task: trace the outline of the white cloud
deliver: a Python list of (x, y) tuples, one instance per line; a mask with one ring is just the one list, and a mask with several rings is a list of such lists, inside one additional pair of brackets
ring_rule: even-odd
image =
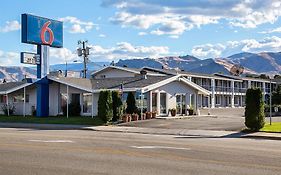
[(107, 36), (104, 34), (99, 34), (99, 37), (104, 38)]
[(281, 27), (280, 27), (270, 30), (259, 32), (260, 33), (266, 34), (275, 33), (281, 33)]
[(0, 64), (3, 65), (7, 66), (18, 65), (20, 62), (20, 57), (19, 53), (15, 52), (5, 52), (0, 50)]
[(15, 20), (16, 21), (7, 21), (5, 25), (6, 26), (0, 27), (0, 32), (6, 33), (7, 32), (15, 31), (20, 30), (21, 26), (19, 22)]
[(279, 52), (281, 49), (281, 38), (280, 38), (276, 36), (271, 36), (273, 37), (267, 37), (261, 40), (249, 39), (247, 39), (239, 41), (229, 41), (223, 44), (219, 43), (215, 44), (206, 44), (202, 45), (194, 46), (191, 51), (194, 56), (201, 58), (205, 58), (214, 57), (212, 58), (219, 57), (225, 57), (236, 53), (243, 52), (250, 52), (254, 53), (263, 52)]
[(125, 1), (121, 0), (103, 0), (102, 5), (105, 7), (112, 6), (117, 9), (115, 16), (111, 18), (111, 21), (124, 27), (132, 26), (141, 29), (150, 30), (150, 34), (161, 35), (182, 35), (185, 31), (190, 30), (195, 27), (200, 27), (204, 25), (221, 23), (222, 21), (226, 21), (231, 27), (254, 28), (265, 23), (275, 23), (281, 14), (281, 4), (279, 0), (272, 0), (268, 1), (262, 0), (235, 0), (231, 1), (189, 0), (175, 1), (147, 0), (129, 0)]
[(139, 32), (138, 35), (141, 36), (147, 35), (147, 33), (145, 32)]
[(101, 46), (97, 45), (90, 45), (91, 49), (90, 51), (92, 60), (117, 60), (121, 59), (140, 58), (144, 58), (146, 57), (155, 58), (166, 55), (170, 54), (169, 49), (168, 47), (164, 46), (148, 46), (150, 47), (144, 46), (135, 46), (127, 42), (119, 42), (121, 43), (117, 43), (115, 47), (105, 48)]
[(66, 48), (50, 48), (50, 64), (65, 63), (67, 60), (67, 62), (71, 62), (75, 60), (80, 59), (77, 55), (76, 51), (72, 51)]
[[(90, 49), (90, 60), (93, 61), (109, 61), (122, 59), (139, 58), (144, 58), (146, 57), (155, 58), (167, 55), (170, 55), (169, 48), (165, 46), (135, 46), (127, 42), (119, 42), (121, 43), (117, 43), (114, 47), (110, 47), (106, 48), (99, 45), (89, 45)], [(83, 59), (77, 56), (76, 50), (72, 51), (66, 48), (50, 48), (50, 64), (55, 64), (59, 63), (72, 62), (75, 60), (79, 60)]]
[(89, 22), (83, 21), (75, 17), (70, 16), (66, 16), (68, 17), (59, 18), (59, 20), (64, 22), (67, 29), (68, 27), (69, 29), (68, 31), (71, 33), (84, 33), (88, 32), (94, 28), (95, 26), (97, 30), (97, 28), (98, 26), (92, 22)]

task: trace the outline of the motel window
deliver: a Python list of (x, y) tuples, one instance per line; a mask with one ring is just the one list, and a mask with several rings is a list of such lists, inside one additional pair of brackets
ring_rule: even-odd
[(91, 113), (92, 111), (92, 94), (88, 93), (84, 93), (83, 96), (83, 113)]
[(60, 96), (60, 106), (61, 106), (60, 110), (61, 114), (63, 111), (62, 109), (65, 105), (66, 107), (67, 101), (67, 94), (65, 93), (61, 93)]
[(7, 100), (6, 96), (7, 95), (0, 95), (0, 103), (6, 103), (6, 98)]
[(234, 98), (234, 103), (235, 105), (239, 105), (239, 98), (240, 97), (236, 96)]
[[(140, 110), (142, 107), (143, 111), (147, 111), (147, 93), (142, 93), (144, 94), (137, 94), (136, 97), (136, 105)], [(141, 100), (141, 95), (143, 95), (142, 99)]]
[[(18, 94), (20, 95), (15, 95), (13, 98), (13, 102), (16, 103), (20, 102), (24, 102), (24, 95), (22, 94)], [(29, 96), (30, 95), (26, 94), (25, 101), (27, 103), (29, 103)]]
[(221, 103), (221, 96), (215, 96), (215, 100), (217, 105), (220, 105)]
[(157, 93), (152, 93), (152, 111), (157, 111)]

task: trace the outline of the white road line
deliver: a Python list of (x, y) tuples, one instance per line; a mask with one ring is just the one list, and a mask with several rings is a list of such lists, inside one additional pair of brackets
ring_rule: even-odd
[(174, 147), (160, 146), (131, 146), (132, 148), (143, 149), (168, 149), (183, 150), (192, 150), (189, 148), (178, 147)]
[(35, 142), (50, 143), (73, 143), (73, 141), (69, 140), (27, 140), (31, 142)]

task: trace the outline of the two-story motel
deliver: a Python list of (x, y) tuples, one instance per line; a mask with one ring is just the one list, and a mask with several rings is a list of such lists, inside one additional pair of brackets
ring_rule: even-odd
[[(120, 91), (125, 102), (127, 95), (130, 91), (134, 93), (137, 101), (137, 106), (144, 111), (155, 111), (158, 115), (165, 116), (169, 115), (169, 109), (175, 108), (178, 115), (187, 115), (187, 109), (192, 108), (199, 114), (201, 109), (208, 108), (235, 108), (244, 107), (245, 101), (246, 90), (253, 87), (262, 89), (265, 102), (269, 98), (270, 86), (275, 87), (276, 83), (269, 80), (216, 74), (211, 75), (172, 70), (160, 69), (145, 67), (141, 69), (113, 66), (108, 66), (92, 74), (90, 79), (77, 78), (57, 76), (52, 75), (45, 77), (49, 83), (49, 115), (53, 116), (62, 115), (62, 106), (74, 102), (78, 102), (81, 106), (81, 115), (86, 115), (93, 116), (97, 115), (99, 92), (103, 90), (115, 90)], [(6, 104), (15, 105), (15, 114), (20, 115), (31, 115), (33, 110), (36, 109), (36, 82), (22, 81), (24, 82), (13, 82), (0, 84), (0, 105)]]

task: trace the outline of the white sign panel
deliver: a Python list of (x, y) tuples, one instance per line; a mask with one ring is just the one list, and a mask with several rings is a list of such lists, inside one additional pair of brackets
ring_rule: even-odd
[(40, 64), (40, 56), (38, 54), (25, 52), (21, 52), (21, 63), (26, 64), (30, 64), (35, 65)]

